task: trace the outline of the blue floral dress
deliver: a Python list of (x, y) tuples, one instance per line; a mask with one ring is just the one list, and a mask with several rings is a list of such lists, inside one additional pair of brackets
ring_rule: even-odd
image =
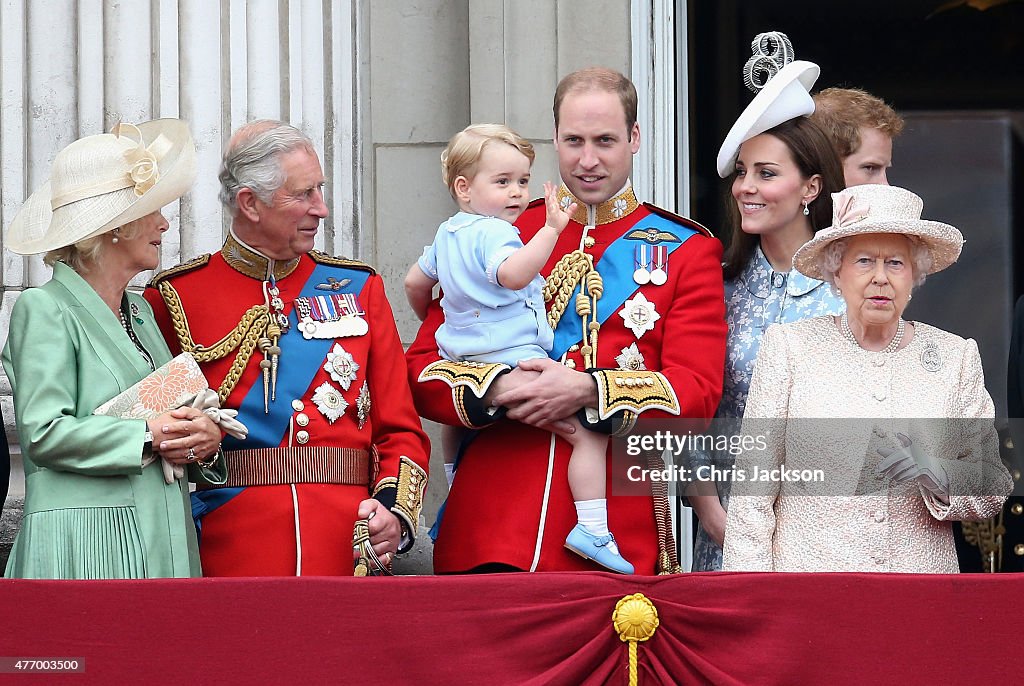
[[(772, 324), (793, 322), (822, 315), (839, 314), (845, 311), (845, 303), (825, 282), (807, 277), (794, 269), (788, 272), (775, 272), (758, 245), (751, 261), (738, 277), (725, 283), (726, 316), (728, 328), (723, 393), (716, 415), (716, 424), (728, 425), (728, 421), (742, 418), (756, 358), (764, 332)], [(709, 538), (702, 527), (698, 527), (692, 571), (720, 570), (722, 566), (722, 549)], [(726, 452), (695, 456), (696, 464), (712, 464), (721, 469), (732, 467), (734, 457)], [(724, 507), (728, 508), (729, 482), (718, 483), (719, 497)]]

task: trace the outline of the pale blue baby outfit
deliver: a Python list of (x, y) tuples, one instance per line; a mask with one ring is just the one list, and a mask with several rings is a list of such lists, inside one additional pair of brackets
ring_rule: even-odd
[(433, 244), (427, 246), (418, 261), (419, 268), (428, 276), (439, 281), (443, 294), (441, 305), (446, 319), (435, 335), (441, 356), (449, 360), (503, 363), (512, 366), (524, 359), (546, 358), (553, 343), (553, 333), (547, 319), (542, 292), (544, 279), (538, 275), (524, 289), (512, 290), (498, 285), (497, 268), (514, 252), (524, 246), (517, 228), (501, 219), (462, 212), (458, 212), (439, 226)]

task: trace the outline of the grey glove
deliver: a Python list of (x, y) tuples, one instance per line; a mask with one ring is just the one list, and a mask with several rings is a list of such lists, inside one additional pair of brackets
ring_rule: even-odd
[(875, 451), (884, 459), (876, 466), (875, 473), (896, 483), (914, 481), (944, 503), (949, 503), (949, 483), (948, 476), (937, 460), (923, 453), (915, 443), (905, 434), (897, 433), (896, 437), (901, 447), (892, 450), (882, 447)]

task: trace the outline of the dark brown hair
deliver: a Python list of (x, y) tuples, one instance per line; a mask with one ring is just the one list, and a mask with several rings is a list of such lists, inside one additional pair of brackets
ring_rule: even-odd
[[(786, 145), (803, 178), (807, 179), (816, 174), (821, 175), (821, 189), (817, 197), (809, 206), (809, 219), (814, 233), (831, 225), (832, 203), (831, 194), (845, 189), (842, 166), (834, 148), (824, 131), (807, 117), (801, 116), (782, 123), (764, 133), (774, 136)], [(752, 258), (760, 237), (742, 231), (741, 220), (735, 199), (731, 196), (732, 183), (735, 179), (735, 171), (727, 179), (728, 216), (732, 225), (731, 241), (723, 256), (724, 277), (728, 280), (739, 275)]]

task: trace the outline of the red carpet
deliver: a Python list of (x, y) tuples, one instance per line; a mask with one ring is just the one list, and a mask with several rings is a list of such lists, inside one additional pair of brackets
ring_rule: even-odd
[(650, 640), (637, 645), (640, 684), (1009, 684), (1023, 681), (1019, 647), (1008, 640), (1024, 611), (1024, 577), (1016, 575), (694, 574), (666, 577), (623, 577), (599, 572), (446, 577), (246, 579), (128, 582), (69, 582), (0, 580), (0, 657), (85, 659), (84, 674), (0, 676), (0, 683), (418, 684), (627, 684), (627, 648), (610, 623), (613, 610), (622, 596), (642, 592), (655, 604), (661, 623)]

